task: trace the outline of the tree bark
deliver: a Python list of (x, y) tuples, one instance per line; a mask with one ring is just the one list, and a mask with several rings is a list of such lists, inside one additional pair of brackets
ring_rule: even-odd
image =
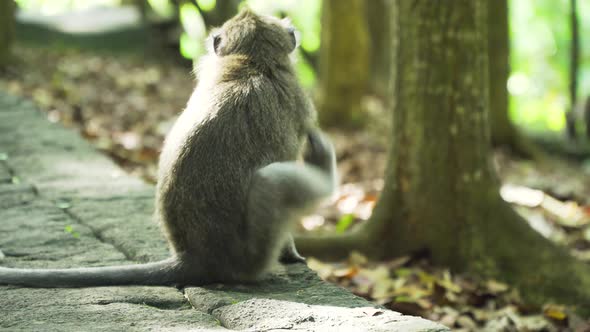
[(506, 281), (518, 287), (531, 302), (540, 303), (549, 299), (590, 308), (590, 269), (531, 229), (499, 196), (499, 186), (491, 164), (491, 147), (488, 129), (489, 90), (487, 40), (488, 0), (457, 0), (450, 2), (424, 0), (394, 1), (393, 66), (393, 138), (384, 189), (371, 218), (362, 228), (340, 239), (336, 236), (324, 238), (300, 238), (296, 245), (304, 255), (326, 258), (341, 258), (347, 256), (350, 250), (360, 250), (377, 260), (426, 250), (435, 264), (448, 266), (457, 271), (466, 271)]
[(320, 56), (319, 60), (320, 66), (320, 81), (318, 101), (320, 120), (324, 125), (329, 126), (360, 127), (364, 121), (362, 111), (362, 98), (366, 91), (368, 80), (368, 31), (365, 13), (365, 0), (324, 0), (322, 11), (322, 24)]
[(5, 0), (0, 2), (0, 66), (4, 66), (8, 64), (11, 59), (11, 51), (12, 45), (14, 41), (14, 15), (15, 5), (12, 0)]

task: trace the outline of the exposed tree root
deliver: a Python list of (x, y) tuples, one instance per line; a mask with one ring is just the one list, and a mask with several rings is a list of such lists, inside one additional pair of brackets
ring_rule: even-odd
[(514, 155), (525, 159), (529, 159), (538, 162), (542, 163), (546, 161), (548, 157), (546, 153), (532, 141), (529, 138), (518, 132), (514, 129), (511, 135), (500, 137), (496, 137), (492, 136), (492, 142), (494, 147), (507, 147)]
[(466, 270), (485, 276), (503, 280), (519, 288), (524, 298), (532, 303), (540, 305), (549, 301), (574, 305), (586, 316), (590, 314), (590, 267), (569, 254), (565, 248), (560, 247), (546, 239), (529, 227), (526, 221), (521, 217), (505, 202), (499, 200), (489, 206), (488, 211), (477, 224), (478, 230), (472, 234), (479, 238), (471, 239), (472, 251), (465, 253), (467, 258), (465, 262)]
[[(552, 301), (575, 306), (585, 316), (590, 315), (590, 267), (570, 255), (565, 249), (554, 244), (533, 230), (509, 205), (499, 199), (492, 201), (480, 201), (481, 216), (474, 220), (466, 221), (466, 230), (459, 232), (453, 242), (459, 244), (455, 253), (436, 253), (436, 257), (443, 257), (444, 261), (436, 260), (434, 264), (454, 267), (456, 271), (467, 271), (484, 277), (493, 278), (504, 281), (518, 288), (526, 300), (534, 304), (541, 305)], [(374, 218), (357, 231), (349, 234), (324, 236), (302, 236), (297, 239), (297, 247), (305, 255), (327, 260), (338, 260), (346, 258), (353, 249), (359, 251), (370, 257), (390, 258), (414, 252), (416, 247), (408, 248), (405, 252), (397, 245), (391, 246), (383, 241), (391, 243), (402, 240), (405, 245), (413, 242), (412, 234), (396, 234), (387, 224), (396, 223), (390, 219)], [(424, 248), (434, 253), (442, 249), (435, 244)], [(423, 241), (418, 234), (415, 242)], [(440, 240), (436, 243), (449, 242)]]
[(348, 257), (349, 253), (355, 250), (361, 252), (366, 253), (368, 249), (366, 245), (366, 232), (354, 232), (340, 235), (311, 236), (307, 235), (300, 235), (295, 238), (296, 246), (299, 252), (306, 256), (319, 258), (325, 260), (342, 260)]

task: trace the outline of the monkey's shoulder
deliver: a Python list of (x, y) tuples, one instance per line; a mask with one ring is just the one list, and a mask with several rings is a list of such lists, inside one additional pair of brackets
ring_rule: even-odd
[(289, 122), (289, 126), (293, 125), (297, 127), (315, 117), (315, 112), (308, 98), (299, 85), (296, 79), (286, 75), (271, 76), (260, 73), (254, 75), (249, 75), (240, 79), (223, 82), (218, 86), (213, 113), (241, 117), (249, 117), (251, 121), (263, 121), (267, 127), (271, 127), (275, 123), (280, 126), (284, 126)]

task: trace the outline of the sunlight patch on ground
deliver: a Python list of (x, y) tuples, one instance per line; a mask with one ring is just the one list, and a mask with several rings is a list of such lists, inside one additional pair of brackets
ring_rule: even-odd
[(46, 14), (46, 12), (32, 9), (30, 10), (18, 10), (16, 17), (17, 21), (25, 23), (31, 23), (43, 25), (54, 29), (61, 32), (75, 34), (102, 33), (140, 25), (141, 18), (140, 14), (135, 7), (127, 6), (123, 7), (99, 7), (79, 9), (74, 11), (61, 13)]

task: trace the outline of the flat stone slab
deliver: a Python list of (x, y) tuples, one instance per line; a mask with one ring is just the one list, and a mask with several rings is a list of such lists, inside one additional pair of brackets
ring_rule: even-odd
[[(152, 217), (154, 188), (139, 179), (127, 175), (110, 160), (98, 152), (74, 131), (51, 123), (29, 102), (0, 92), (0, 265), (11, 267), (69, 267), (126, 264), (159, 260), (169, 256), (165, 241)], [(226, 330), (267, 331), (300, 330), (305, 331), (448, 331), (446, 327), (421, 318), (406, 316), (380, 307), (352, 294), (343, 288), (324, 282), (302, 263), (288, 266), (279, 266), (260, 283), (245, 285), (211, 285), (187, 288), (130, 286), (71, 289), (33, 289), (8, 286), (0, 287), (0, 331), (221, 331)]]

